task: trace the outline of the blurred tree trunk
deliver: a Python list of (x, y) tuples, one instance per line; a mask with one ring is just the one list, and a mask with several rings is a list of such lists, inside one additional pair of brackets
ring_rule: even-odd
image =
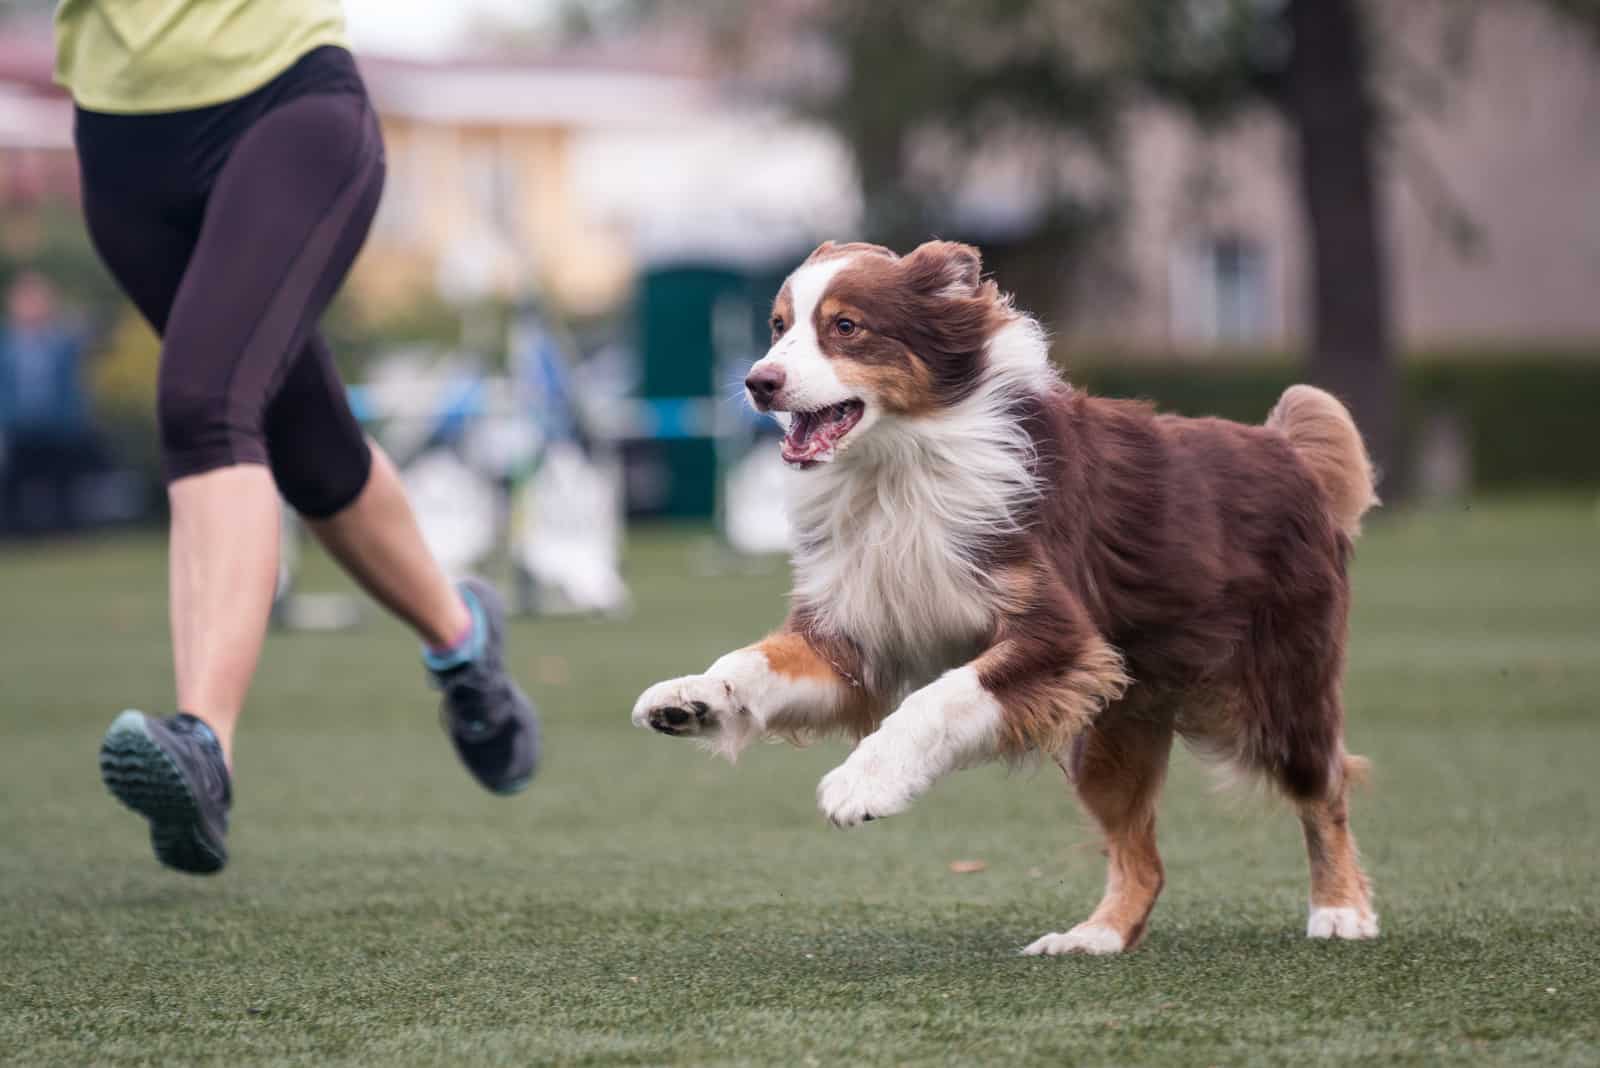
[(1293, 41), (1278, 99), (1298, 141), (1298, 183), (1310, 254), (1312, 345), (1309, 373), (1312, 380), (1336, 393), (1349, 405), (1391, 492), (1402, 491), (1396, 424), (1397, 379), (1390, 326), (1388, 278), (1376, 158), (1376, 114), (1371, 93), (1368, 44), (1360, 0), (1289, 0), (1285, 14)]

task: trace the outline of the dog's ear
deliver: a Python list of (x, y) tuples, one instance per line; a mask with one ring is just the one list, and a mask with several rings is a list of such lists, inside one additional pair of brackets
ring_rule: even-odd
[(917, 291), (944, 298), (970, 298), (978, 295), (982, 266), (980, 252), (972, 246), (956, 242), (935, 240), (924, 243), (904, 258), (903, 265), (908, 281)]

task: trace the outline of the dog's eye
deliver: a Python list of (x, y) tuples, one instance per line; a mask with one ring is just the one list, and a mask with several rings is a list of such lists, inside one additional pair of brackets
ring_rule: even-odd
[(857, 324), (849, 318), (841, 317), (835, 321), (835, 328), (838, 334), (842, 336), (849, 336), (855, 333), (857, 329)]
[(780, 336), (784, 332), (785, 326), (785, 319), (781, 316), (773, 316), (771, 323), (772, 332), (774, 337)]

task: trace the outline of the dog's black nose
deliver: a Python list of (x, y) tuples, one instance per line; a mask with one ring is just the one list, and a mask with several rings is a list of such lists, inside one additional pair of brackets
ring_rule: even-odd
[(745, 384), (756, 406), (764, 411), (770, 408), (777, 393), (784, 386), (786, 379), (785, 373), (780, 367), (770, 366), (755, 370), (746, 378)]

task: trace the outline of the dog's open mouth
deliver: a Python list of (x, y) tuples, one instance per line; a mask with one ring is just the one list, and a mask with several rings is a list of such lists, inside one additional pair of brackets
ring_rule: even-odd
[(859, 422), (864, 412), (864, 403), (859, 400), (853, 399), (821, 409), (792, 412), (788, 432), (783, 440), (781, 450), (784, 461), (802, 468), (808, 468), (829, 458), (839, 443)]

